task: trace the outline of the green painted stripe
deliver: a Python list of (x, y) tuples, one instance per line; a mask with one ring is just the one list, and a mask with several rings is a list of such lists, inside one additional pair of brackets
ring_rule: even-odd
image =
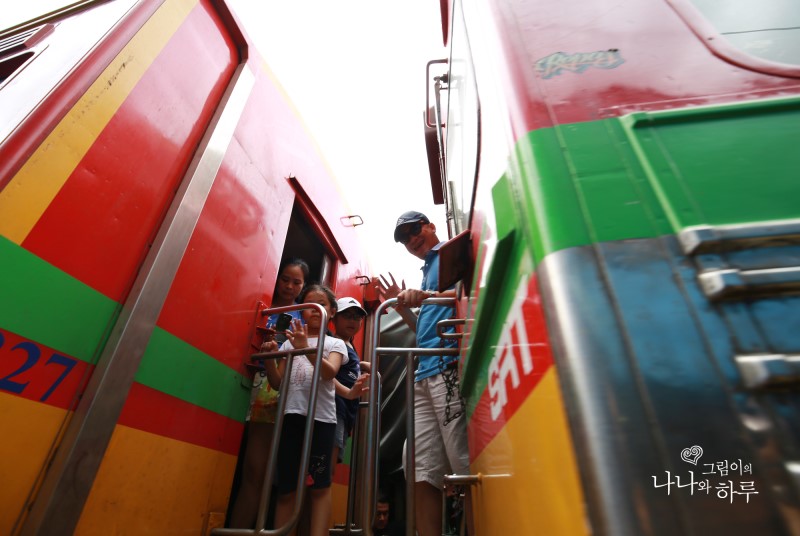
[[(531, 132), (514, 148), (515, 190), (520, 190), (525, 232), (537, 262), (553, 251), (594, 243), (673, 234), (688, 226), (703, 224), (716, 225), (797, 218), (800, 214), (800, 204), (796, 203), (800, 153), (794, 148), (800, 136), (800, 98), (738, 103), (730, 105), (635, 114), (626, 117), (566, 125)], [(508, 208), (496, 207), (496, 215)]]
[(0, 237), (0, 327), (91, 364), (95, 363), (119, 310), (117, 303), (4, 237)]
[(715, 225), (796, 218), (800, 215), (800, 205), (797, 201), (800, 172), (800, 153), (796, 150), (800, 137), (800, 98), (770, 100), (654, 113), (640, 113), (624, 118), (622, 122), (652, 186), (669, 217), (673, 229), (676, 233), (685, 227), (702, 224)]
[[(462, 393), (467, 403), (467, 415), (469, 419), (488, 384), (488, 367), (494, 355), (496, 343), (505, 327), (504, 320), (512, 305), (516, 288), (514, 282), (519, 280), (520, 273), (530, 273), (533, 268), (530, 262), (524, 263), (521, 268), (521, 262), (524, 257), (525, 248), (520, 238), (521, 217), (514, 203), (514, 195), (508, 176), (504, 176), (491, 188), (494, 206), (507, 208), (496, 213), (496, 230), (497, 242), (494, 249), (493, 257), (474, 316), (475, 320), (471, 330), (473, 337), (469, 342), (469, 348), (465, 359), (461, 384)], [(479, 256), (485, 253), (486, 245), (482, 240), (479, 245)], [(473, 286), (478, 284), (481, 275), (476, 273), (472, 282)], [(481, 236), (493, 234), (485, 227)], [(503, 289), (496, 293), (494, 289)]]
[(137, 382), (175, 397), (238, 421), (244, 421), (250, 398), (250, 381), (241, 374), (178, 338), (157, 327), (152, 335), (135, 378)]
[[(7, 239), (0, 236), (0, 327), (43, 345), (91, 364), (96, 363), (118, 314), (120, 307), (116, 302)], [(248, 381), (239, 373), (176, 337), (157, 327), (150, 340), (136, 378), (139, 383), (239, 421), (244, 419), (249, 399)]]
[[(532, 271), (529, 254), (537, 265), (548, 254), (567, 248), (638, 238), (652, 238), (673, 234), (688, 226), (702, 224), (716, 225), (799, 218), (800, 151), (795, 150), (800, 136), (800, 99), (793, 98), (647, 113), (532, 131), (516, 145), (509, 172), (493, 186), (493, 195), (497, 246), (477, 308), (462, 384), (463, 393), (472, 403), (468, 410), (470, 415), (487, 384), (489, 366), (521, 275)], [(482, 279), (477, 273), (473, 285)]]

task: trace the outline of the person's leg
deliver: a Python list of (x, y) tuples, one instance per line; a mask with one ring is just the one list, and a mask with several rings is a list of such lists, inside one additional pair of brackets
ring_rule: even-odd
[(417, 533), (421, 536), (440, 536), (442, 533), (442, 491), (427, 482), (415, 482), (415, 521)]
[(331, 457), (331, 478), (333, 478), (337, 463), (343, 462), (340, 458), (343, 454), (345, 445), (346, 431), (344, 421), (344, 416), (337, 412), (337, 421), (335, 431), (333, 449)]
[(314, 427), (314, 432), (312, 437), (311, 454), (308, 471), (310, 487), (308, 496), (311, 510), (309, 535), (314, 536), (327, 536), (329, 529), (329, 525), (331, 509), (331, 488), (333, 467), (335, 463), (331, 457), (334, 443), (336, 428), (336, 423), (329, 423), (317, 421)]
[[(466, 424), (466, 415), (461, 406), (458, 394), (458, 378), (456, 369), (444, 373), (453, 376), (449, 379), (451, 384), (450, 389), (449, 411), (447, 411), (448, 403), (447, 398), (448, 386), (443, 375), (439, 375), (431, 388), (431, 394), (438, 417), (439, 415), (440, 430), (451, 474), (470, 475), (468, 442)], [(468, 486), (465, 492), (464, 516), (469, 535), (475, 535), (474, 531), (472, 511), (472, 489)], [(447, 417), (451, 418), (460, 412), (460, 415), (446, 423)]]
[[(290, 520), (295, 501), (296, 492), (292, 492), (279, 495), (276, 506), (275, 519), (275, 528), (279, 528), (284, 526)], [(293, 529), (289, 534), (293, 535), (297, 532)]]
[(231, 514), (230, 526), (236, 528), (252, 528), (256, 521), (259, 502), (270, 444), (272, 437), (274, 424), (250, 422), (248, 426), (248, 438), (245, 450), (245, 457), (240, 486)]
[(415, 525), (420, 536), (429, 536), (440, 535), (442, 531), (442, 497), (441, 493), (442, 481), (447, 465), (438, 419), (430, 392), (430, 381), (434, 378), (428, 378), (415, 383), (414, 417), (415, 421)]
[(329, 533), (329, 522), (331, 510), (331, 489), (330, 487), (323, 489), (310, 489), (311, 515), (310, 532), (310, 536), (327, 536)]
[(281, 528), (290, 520), (294, 507), (297, 489), (297, 479), (300, 468), (300, 455), (302, 446), (305, 416), (293, 414), (286, 414), (284, 419), (281, 437), (278, 451), (277, 486), (279, 492), (275, 513), (275, 528)]

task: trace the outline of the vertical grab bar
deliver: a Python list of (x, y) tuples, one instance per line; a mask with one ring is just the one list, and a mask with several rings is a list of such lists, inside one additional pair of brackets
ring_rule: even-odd
[[(267, 508), (271, 495), (272, 482), (277, 463), (277, 450), (280, 439), (287, 396), (279, 397), (275, 427), (270, 450), (270, 455), (262, 488), (255, 529), (216, 528), (211, 531), (212, 536), (283, 536), (289, 533), (297, 523), (302, 508), (304, 483), (309, 464), (318, 386), (320, 375), (320, 366), (316, 365), (311, 379), (307, 420), (304, 430), (300, 469), (298, 476), (294, 509), (288, 523), (282, 527), (271, 530), (264, 529)], [(321, 316), (321, 327), (316, 349), (317, 364), (321, 363), (324, 347), (325, 328), (328, 324), (327, 312), (320, 304), (307, 303), (262, 310), (262, 316), (311, 308), (317, 308)], [(314, 347), (288, 351), (263, 353), (254, 355), (271, 358), (287, 355), (287, 368), (281, 383), (281, 393), (285, 393), (289, 384), (294, 356), (313, 353)]]
[[(415, 536), (414, 504), (415, 500), (414, 479), (415, 467), (414, 389), (414, 355), (459, 355), (460, 348), (412, 348), (378, 347), (380, 331), (380, 318), (387, 308), (396, 304), (396, 297), (383, 302), (375, 312), (375, 321), (371, 335), (372, 339), (371, 361), (373, 374), (370, 375), (369, 388), (368, 416), (366, 422), (368, 440), (365, 449), (364, 461), (367, 469), (362, 477), (362, 485), (361, 522), (366, 534), (372, 534), (372, 519), (375, 509), (375, 493), (379, 459), (377, 446), (379, 437), (378, 384), (379, 356), (385, 354), (406, 355), (406, 393), (407, 399), (406, 436), (406, 536)], [(456, 302), (455, 298), (430, 298), (423, 301), (423, 305), (448, 305), (453, 306)]]

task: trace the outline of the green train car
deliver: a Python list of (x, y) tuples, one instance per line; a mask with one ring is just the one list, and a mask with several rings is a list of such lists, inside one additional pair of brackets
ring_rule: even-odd
[(800, 8), (794, 1), (712, 2), (701, 0), (583, 1), (567, 4), (548, 1), (492, 0), (465, 2), (442, 0), (441, 8), (447, 59), (429, 63), (428, 139), (434, 197), (445, 204), (454, 251), (463, 246), (465, 263), (461, 271), (459, 316), (465, 319), (461, 388), (467, 402), (476, 533), (574, 535), (800, 534), (800, 401), (797, 388), (800, 372)]

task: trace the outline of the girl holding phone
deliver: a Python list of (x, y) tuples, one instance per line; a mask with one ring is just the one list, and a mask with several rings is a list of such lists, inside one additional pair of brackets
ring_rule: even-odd
[[(310, 497), (310, 535), (315, 536), (327, 536), (331, 505), (332, 454), (337, 420), (336, 415), (334, 379), (341, 365), (348, 361), (348, 352), (343, 341), (331, 335), (324, 338), (322, 360), (318, 362), (316, 354), (294, 356), (287, 392), (281, 395), (287, 397), (285, 413), (278, 453), (278, 471), (277, 480), (278, 498), (275, 517), (275, 527), (281, 527), (290, 519), (294, 505), (296, 493), (306, 491), (296, 489), (305, 427), (308, 415), (312, 376), (316, 367), (320, 368), (310, 459), (304, 487), (308, 488)], [(322, 322), (322, 316), (316, 308), (302, 310), (305, 326), (301, 321), (293, 320), (291, 329), (286, 332), (288, 340), (280, 346), (280, 350), (287, 350), (317, 346), (320, 334), (328, 329)], [(305, 289), (301, 297), (302, 303), (315, 303), (325, 308), (329, 318), (333, 318), (337, 310), (336, 297), (329, 288), (321, 285), (311, 285)], [(277, 364), (272, 359), (265, 363), (268, 379), (273, 388), (279, 388), (283, 377), (287, 372), (287, 359), (280, 359)], [(268, 341), (262, 348), (267, 351), (276, 349), (277, 343)]]
[[(277, 405), (277, 390), (272, 388), (267, 380), (265, 371), (255, 372), (251, 394), (251, 404), (246, 420), (244, 460), (240, 477), (240, 484), (236, 493), (228, 526), (238, 528), (252, 528), (255, 523), (263, 480), (271, 441), (273, 436)], [(300, 259), (293, 258), (283, 262), (279, 270), (272, 301), (272, 307), (293, 306), (302, 292), (309, 274), (309, 268), (306, 262)], [(287, 323), (286, 327), (278, 325), (281, 316), (286, 315), (298, 321), (302, 318), (300, 310), (289, 313), (270, 315), (266, 325), (268, 329), (266, 338), (282, 342), (286, 340)]]

